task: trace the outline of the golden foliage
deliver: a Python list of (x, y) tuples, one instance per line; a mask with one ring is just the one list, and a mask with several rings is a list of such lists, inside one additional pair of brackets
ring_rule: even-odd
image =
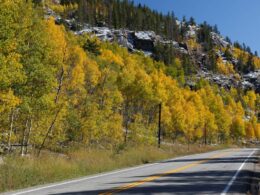
[(104, 49), (106, 50), (103, 50), (101, 55), (100, 57), (101, 59), (110, 63), (114, 63), (119, 65), (122, 66), (123, 66), (123, 59), (120, 57), (122, 56), (116, 55), (110, 50)]
[[(151, 144), (155, 143), (158, 120), (158, 105), (162, 103), (162, 128), (166, 140), (181, 141), (185, 138), (185, 142), (200, 142), (205, 139), (212, 143), (221, 142), (243, 138), (251, 139), (260, 137), (259, 123), (256, 117), (258, 106), (259, 96), (251, 91), (244, 94), (234, 89), (226, 90), (206, 84), (196, 91), (181, 87), (176, 80), (166, 74), (168, 68), (161, 62), (156, 62), (152, 59), (143, 55), (130, 53), (116, 44), (103, 43), (95, 40), (86, 46), (86, 40), (93, 40), (86, 35), (76, 36), (67, 32), (63, 26), (56, 25), (54, 19), (42, 20), (38, 18), (39, 23), (33, 28), (27, 28), (19, 34), (21, 30), (15, 16), (25, 10), (20, 8), (12, 1), (6, 0), (0, 7), (0, 24), (16, 24), (9, 26), (0, 26), (0, 32), (7, 35), (4, 41), (0, 38), (0, 111), (2, 115), (0, 116), (1, 132), (5, 134), (10, 125), (9, 115), (12, 109), (19, 110), (12, 143), (24, 139), (23, 134), (25, 130), (32, 145), (38, 148), (47, 134), (46, 148), (55, 150), (65, 143), (81, 143), (88, 146), (93, 144), (106, 147), (113, 147), (127, 141)], [(218, 59), (217, 63), (218, 71), (223, 74), (228, 75), (235, 73), (233, 65)], [(173, 63), (176, 69), (172, 70), (177, 79), (181, 73), (177, 71), (183, 68), (180, 59), (176, 58)], [(24, 27), (37, 20), (28, 14), (22, 19)], [(243, 60), (247, 60), (248, 55), (235, 47), (234, 52), (236, 57), (243, 55)], [(188, 45), (193, 48), (198, 48), (193, 39)], [(29, 135), (30, 125), (30, 121), (33, 131)], [(36, 31), (40, 25), (42, 32)], [(7, 21), (2, 20), (9, 14)], [(16, 0), (19, 4), (23, 5), (22, 1)], [(259, 58), (254, 58), (257, 65)], [(10, 10), (2, 9), (2, 5)], [(17, 34), (19, 39), (13, 36)], [(250, 114), (250, 120), (247, 119)], [(49, 128), (50, 132), (46, 133)]]
[(225, 62), (225, 63), (219, 58), (217, 62), (217, 68), (218, 72), (222, 74), (227, 75), (235, 74), (235, 70), (234, 69), (233, 64), (232, 64), (229, 62)]
[(255, 56), (253, 58), (254, 68), (256, 69), (260, 69), (260, 58)]
[(187, 40), (187, 44), (189, 48), (189, 49), (193, 50), (197, 50), (201, 47), (200, 46), (197, 42), (196, 39), (192, 38), (192, 39)]
[(12, 92), (10, 88), (8, 91), (4, 92), (0, 92), (0, 113), (4, 111), (7, 112), (9, 112), (11, 108), (15, 108), (17, 106), (21, 103), (21, 100), (13, 94), (13, 90)]

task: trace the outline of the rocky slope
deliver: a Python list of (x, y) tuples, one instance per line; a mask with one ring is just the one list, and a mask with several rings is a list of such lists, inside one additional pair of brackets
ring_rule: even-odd
[[(104, 26), (106, 25), (101, 23), (101, 27), (94, 26), (90, 26), (87, 24), (81, 24), (77, 22), (74, 18), (70, 19), (64, 19), (49, 9), (47, 9), (46, 14), (46, 18), (51, 16), (55, 18), (57, 23), (62, 24), (66, 26), (76, 34), (81, 35), (85, 33), (88, 33), (99, 38), (99, 39), (103, 41), (116, 42), (120, 45), (127, 48), (130, 52), (141, 51), (148, 56), (152, 56), (157, 43), (172, 45), (176, 52), (182, 54), (186, 54), (190, 56), (198, 66), (197, 73), (195, 77), (198, 79), (203, 78), (222, 87), (229, 88), (233, 87), (237, 88), (241, 88), (245, 90), (254, 90), (258, 93), (260, 93), (260, 70), (253, 71), (246, 74), (239, 73), (239, 79), (234, 75), (226, 75), (214, 73), (208, 70), (205, 65), (206, 61), (207, 54), (202, 51), (195, 51), (188, 46), (186, 42), (178, 42), (173, 40), (169, 40), (165, 39), (161, 36), (152, 31), (133, 31), (125, 29), (112, 29)], [(222, 48), (231, 47), (231, 51), (233, 46), (228, 43), (220, 34), (211, 31), (211, 38), (215, 46), (222, 47)], [(195, 25), (194, 26), (188, 25), (188, 29), (185, 35), (185, 39), (188, 40), (196, 37), (196, 35), (200, 27)], [(234, 65), (238, 64), (238, 59), (234, 58), (227, 60), (223, 52), (219, 50), (220, 51), (216, 51), (217, 56), (222, 59), (223, 63), (230, 63)], [(190, 81), (186, 83), (192, 87), (193, 87), (195, 81)], [(81, 30), (76, 30), (75, 26), (81, 26)], [(179, 27), (183, 24), (177, 20)]]

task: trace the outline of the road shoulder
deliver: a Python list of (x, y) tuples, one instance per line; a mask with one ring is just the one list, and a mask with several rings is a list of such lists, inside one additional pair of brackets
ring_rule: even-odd
[(260, 193), (260, 151), (258, 150), (255, 155), (255, 160), (254, 167), (252, 175), (251, 186), (249, 194), (254, 195), (259, 195)]

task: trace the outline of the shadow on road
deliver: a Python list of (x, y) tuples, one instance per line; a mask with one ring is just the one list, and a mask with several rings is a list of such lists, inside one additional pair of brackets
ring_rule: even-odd
[[(161, 177), (156, 180), (144, 184), (118, 193), (123, 195), (130, 194), (150, 195), (151, 194), (179, 194), (183, 195), (206, 194), (220, 194), (224, 190), (228, 183), (235, 174), (237, 170), (215, 170), (213, 171), (211, 166), (211, 170), (191, 171), (176, 173), (165, 175), (161, 175)], [(249, 190), (253, 174), (254, 176), (260, 178), (260, 173), (253, 173), (253, 171), (243, 170), (239, 174), (239, 176), (232, 185), (229, 191), (229, 193), (233, 194), (238, 193), (246, 194)], [(248, 157), (230, 157), (232, 158), (202, 159), (179, 159), (175, 160), (167, 161), (168, 163), (181, 162), (193, 162), (205, 160), (209, 160), (205, 163), (212, 165), (218, 163), (223, 163), (222, 169), (226, 164), (235, 163), (243, 163)], [(60, 195), (92, 195), (107, 192), (112, 190), (110, 189), (103, 191), (98, 190), (90, 191), (84, 191), (63, 193)], [(145, 175), (141, 177), (132, 177), (134, 181), (139, 181), (148, 177), (155, 176), (157, 175)], [(107, 183), (119, 186), (124, 186), (130, 183), (127, 182), (119, 182), (115, 183)], [(248, 159), (247, 162), (256, 163), (257, 157), (253, 156)]]

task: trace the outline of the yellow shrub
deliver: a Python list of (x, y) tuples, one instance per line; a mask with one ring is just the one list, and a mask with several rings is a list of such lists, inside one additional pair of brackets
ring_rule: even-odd
[(253, 56), (254, 68), (256, 69), (260, 69), (260, 58), (255, 56), (254, 58)]
[(193, 50), (197, 50), (199, 48), (199, 44), (197, 43), (195, 39), (189, 39), (187, 42), (188, 47)]
[(220, 58), (217, 63), (217, 69), (219, 73), (226, 75), (230, 75), (235, 73), (235, 71), (233, 66), (234, 65), (229, 62), (224, 63)]

